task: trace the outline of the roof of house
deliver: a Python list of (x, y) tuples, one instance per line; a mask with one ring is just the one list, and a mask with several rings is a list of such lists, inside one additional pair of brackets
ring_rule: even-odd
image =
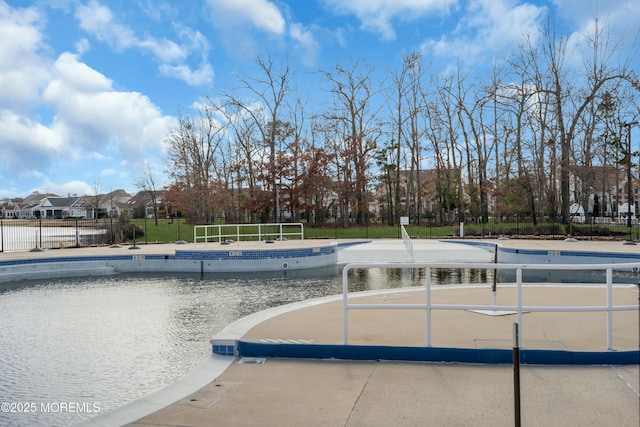
[(47, 197), (46, 199), (52, 207), (57, 208), (61, 208), (70, 207), (74, 205), (81, 197)]

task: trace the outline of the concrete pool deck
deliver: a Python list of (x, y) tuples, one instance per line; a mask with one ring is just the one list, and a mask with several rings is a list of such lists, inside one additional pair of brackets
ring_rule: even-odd
[[(174, 385), (172, 390), (162, 390), (109, 414), (87, 421), (84, 425), (175, 426), (233, 425), (238, 426), (370, 426), (461, 425), (488, 426), (513, 425), (513, 367), (503, 364), (479, 365), (412, 362), (356, 361), (276, 358), (240, 358), (212, 355), (202, 366)], [(638, 364), (590, 366), (546, 366), (522, 365), (521, 371), (522, 425), (598, 425), (640, 426), (640, 373)], [(256, 313), (229, 326), (245, 341), (342, 343), (342, 297), (328, 297)], [(563, 348), (569, 350), (604, 351), (603, 313), (580, 313), (577, 322), (564, 313), (526, 313), (523, 319), (523, 348)], [(490, 316), (464, 311), (438, 313), (447, 328), (433, 336), (433, 345), (476, 348), (489, 347), (511, 348), (513, 315)], [(423, 346), (425, 333), (419, 312), (399, 313), (393, 309), (349, 313), (353, 328), (350, 333), (350, 343), (360, 345)], [(339, 263), (366, 261), (408, 261), (403, 244), (397, 240), (345, 247), (339, 251)], [(489, 261), (490, 257), (478, 250), (465, 249), (458, 244), (446, 245), (416, 241), (415, 260)], [(639, 253), (640, 247), (623, 245), (618, 242), (588, 242), (514, 241), (495, 242), (521, 248), (561, 249)], [(614, 313), (614, 346), (618, 351), (639, 349), (638, 311)], [(579, 298), (581, 304), (602, 305), (603, 290), (571, 287), (530, 288), (527, 298), (536, 299), (551, 292), (559, 300)], [(371, 292), (360, 298), (369, 303), (424, 301), (424, 291), (403, 289)], [(473, 288), (445, 287), (432, 293), (435, 299), (463, 297), (489, 304), (490, 288), (477, 285)], [(638, 304), (638, 287), (629, 285), (614, 288), (615, 304)], [(176, 245), (147, 245), (140, 252), (167, 253)], [(513, 288), (499, 288), (499, 298), (513, 299)], [(43, 253), (14, 253), (0, 255), (36, 257)], [(90, 253), (107, 248), (86, 248), (72, 250)], [(44, 252), (50, 257), (57, 250)]]
[[(302, 426), (408, 426), (427, 425), (450, 426), (514, 426), (513, 367), (507, 364), (478, 364), (296, 359), (277, 357), (246, 357), (233, 361), (232, 365), (212, 382), (181, 400), (134, 422), (129, 426), (199, 426), (216, 425), (251, 426), (255, 425)], [(522, 425), (637, 426), (640, 422), (640, 367), (636, 365), (557, 366), (521, 365)], [(333, 300), (278, 314), (255, 324), (241, 339), (251, 342), (275, 342), (342, 343), (342, 320), (341, 301)], [(530, 313), (525, 315), (523, 348), (604, 349), (605, 343), (590, 336), (593, 330), (602, 330), (602, 316), (592, 313), (580, 316), (580, 325), (564, 321), (566, 313), (542, 314)], [(486, 316), (476, 313), (457, 311), (441, 313), (448, 330), (434, 338), (436, 345), (478, 348), (485, 346), (511, 348), (511, 326), (515, 316)], [(424, 345), (424, 322), (417, 313), (400, 314), (391, 309), (354, 314), (350, 343), (386, 345)], [(616, 316), (616, 343), (619, 349), (638, 349), (638, 312), (626, 312)], [(410, 302), (423, 299), (423, 291), (374, 293), (362, 299), (367, 302), (402, 301)], [(615, 292), (618, 302), (638, 303), (638, 293), (635, 288), (628, 286)], [(454, 292), (469, 295), (470, 289), (445, 289), (434, 293), (436, 298), (450, 298)], [(556, 298), (570, 295), (565, 288), (552, 289)], [(484, 298), (489, 290), (473, 289), (477, 297)], [(593, 300), (595, 294), (588, 291), (582, 302)], [(534, 289), (531, 297), (538, 298), (541, 289)], [(530, 318), (533, 314), (539, 314), (540, 320)]]
[[(426, 425), (449, 426), (513, 426), (513, 368), (508, 365), (482, 365), (406, 362), (288, 359), (277, 358), (239, 358), (214, 381), (179, 401), (134, 422), (129, 426), (206, 426), (210, 425), (239, 426), (270, 425), (287, 426), (409, 426)], [(522, 425), (637, 426), (640, 420), (639, 370), (637, 364), (620, 366), (539, 366), (525, 365), (521, 366)], [(341, 310), (339, 301), (332, 301), (281, 314), (259, 323), (242, 337), (249, 341), (273, 340), (314, 342), (341, 342), (340, 327)], [(472, 313), (455, 312), (447, 320), (456, 333), (439, 336), (438, 344), (477, 346), (496, 344), (509, 347), (509, 333), (513, 316), (490, 317)], [(367, 314), (354, 324), (354, 334), (360, 343), (424, 345), (424, 334), (411, 314), (384, 319), (391, 312)], [(544, 334), (554, 332), (546, 339), (536, 333), (524, 341), (524, 347), (547, 345), (569, 347), (578, 344), (572, 336), (559, 338), (566, 330), (559, 321), (565, 314), (557, 314), (556, 318), (545, 319)], [(621, 326), (619, 341), (635, 349), (638, 341), (637, 314), (629, 314), (615, 323)], [(638, 302), (637, 291), (629, 287), (615, 297)], [(585, 329), (602, 327), (594, 316), (581, 318)], [(589, 340), (579, 343), (581, 348), (603, 348), (603, 342)], [(395, 298), (421, 299), (420, 292), (392, 294)], [(495, 329), (507, 329), (500, 334), (483, 330), (483, 323), (495, 322)], [(451, 297), (451, 290), (436, 293), (444, 299)], [(383, 301), (380, 295), (371, 295), (369, 299)], [(468, 319), (475, 320), (469, 327)]]

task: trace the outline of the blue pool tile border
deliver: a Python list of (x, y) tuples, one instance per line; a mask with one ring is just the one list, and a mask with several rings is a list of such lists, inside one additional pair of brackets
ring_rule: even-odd
[(57, 263), (108, 261), (166, 260), (224, 261), (279, 259), (304, 258), (334, 254), (337, 250), (337, 246), (319, 246), (310, 248), (248, 250), (235, 250), (231, 249), (219, 250), (183, 250), (177, 251), (173, 254), (143, 254), (121, 255), (97, 255), (58, 257), (41, 257), (25, 259), (17, 259), (0, 261), (0, 267), (26, 265)]
[[(513, 360), (513, 351), (505, 349), (491, 349), (424, 347), (382, 346), (318, 344), (278, 344), (238, 341), (237, 348), (239, 357), (273, 357), (311, 359), (374, 360), (482, 364), (511, 364)], [(581, 351), (520, 349), (520, 360), (522, 364), (539, 365), (632, 365), (640, 364), (640, 350), (624, 351)]]
[[(623, 252), (606, 252), (584, 251), (562, 250), (553, 250), (553, 255), (556, 256), (567, 257), (567, 256), (588, 258), (619, 259), (636, 261), (640, 261), (640, 254)], [(499, 252), (523, 255), (548, 256), (550, 251), (549, 250), (531, 249), (520, 249), (499, 247)]]
[[(0, 261), (0, 267), (8, 266), (40, 264), (57, 263), (82, 262), (99, 261), (125, 261), (134, 259), (134, 255), (113, 255), (111, 256), (87, 256), (65, 257), (61, 257), (22, 259), (9, 260), (5, 261)], [(150, 256), (146, 255), (144, 259), (149, 259)]]
[(484, 248), (488, 250), (494, 250), (497, 246), (499, 253), (504, 253), (520, 255), (547, 256), (552, 255), (558, 257), (596, 258), (601, 258), (609, 261), (612, 259), (620, 260), (620, 262), (633, 262), (640, 261), (640, 253), (622, 252), (605, 252), (589, 251), (567, 250), (530, 249), (514, 248), (506, 247), (502, 246), (498, 243), (493, 243), (469, 240), (441, 240), (441, 242), (457, 243)]

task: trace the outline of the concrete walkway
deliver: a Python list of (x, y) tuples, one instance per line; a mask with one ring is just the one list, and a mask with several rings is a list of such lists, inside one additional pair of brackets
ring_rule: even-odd
[[(474, 365), (427, 363), (362, 362), (327, 360), (261, 359), (239, 359), (212, 383), (174, 404), (134, 422), (131, 426), (206, 426), (210, 425), (249, 426), (259, 425), (298, 426), (411, 426), (426, 425), (449, 426), (514, 426), (513, 368), (508, 365)], [(640, 374), (638, 365), (614, 366), (538, 366), (522, 365), (521, 369), (522, 425), (603, 426), (640, 426)], [(247, 332), (243, 341), (292, 340), (341, 343), (341, 301), (334, 301), (287, 312), (263, 321)], [(604, 349), (601, 315), (580, 316), (580, 324), (567, 320), (564, 313), (528, 313), (524, 320), (524, 348)], [(480, 348), (486, 346), (508, 348), (512, 346), (510, 336), (514, 316), (489, 316), (468, 312), (443, 312), (433, 321), (447, 326), (434, 337), (435, 345)], [(415, 312), (400, 314), (391, 309), (372, 312), (357, 311), (350, 321), (355, 324), (349, 340), (355, 344), (406, 345), (424, 345), (424, 323)], [(616, 345), (621, 349), (638, 349), (638, 312), (616, 313)], [(579, 291), (582, 303), (601, 297), (595, 289), (573, 288), (536, 289), (529, 290), (533, 300), (552, 290), (554, 298), (574, 298)], [(386, 293), (364, 297), (361, 302), (381, 301), (408, 302), (422, 298), (421, 291), (414, 292)], [(437, 300), (446, 301), (458, 293), (472, 299), (486, 297), (486, 289), (444, 289), (434, 293)], [(638, 292), (632, 286), (615, 291), (617, 303), (638, 303)], [(505, 298), (511, 298), (513, 289), (499, 290)]]

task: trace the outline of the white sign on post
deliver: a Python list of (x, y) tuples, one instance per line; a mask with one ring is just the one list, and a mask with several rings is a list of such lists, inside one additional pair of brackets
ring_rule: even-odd
[(409, 217), (407, 216), (402, 216), (404, 217), (400, 217), (400, 224), (403, 225), (409, 225)]

